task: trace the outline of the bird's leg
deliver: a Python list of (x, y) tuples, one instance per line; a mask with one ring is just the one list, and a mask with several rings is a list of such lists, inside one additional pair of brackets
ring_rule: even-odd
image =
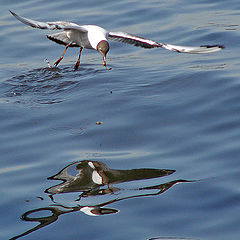
[(58, 65), (63, 58), (65, 54), (65, 53), (68, 48), (72, 43), (73, 42), (71, 42), (67, 44), (62, 54), (58, 60), (54, 62), (55, 67)]
[(76, 71), (78, 69), (80, 62), (81, 53), (83, 48), (81, 46), (79, 50), (79, 55), (77, 61), (74, 66), (74, 70)]
[(111, 70), (111, 68), (107, 68), (106, 59), (107, 58), (103, 57), (103, 61), (102, 65), (107, 69), (105, 70)]

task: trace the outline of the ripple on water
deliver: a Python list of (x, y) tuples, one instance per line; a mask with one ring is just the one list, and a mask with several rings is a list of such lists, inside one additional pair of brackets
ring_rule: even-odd
[[(1, 87), (4, 92), (3, 94), (7, 99), (4, 100), (7, 102), (11, 102), (15, 103), (36, 105), (41, 104), (50, 104), (59, 103), (67, 100), (69, 92), (71, 93), (72, 91), (82, 84), (85, 78), (89, 79), (93, 76), (102, 72), (106, 69), (96, 69), (92, 67), (82, 65), (78, 71), (73, 71), (72, 66), (68, 66), (63, 68), (40, 68), (31, 70), (27, 72), (16, 75), (7, 80), (1, 84)], [(0, 102), (4, 102), (3, 98)]]

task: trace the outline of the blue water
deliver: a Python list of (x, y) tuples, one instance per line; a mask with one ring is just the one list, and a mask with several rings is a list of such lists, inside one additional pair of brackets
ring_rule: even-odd
[[(239, 23), (240, 5), (235, 1), (227, 0), (214, 1), (133, 1), (125, 0), (117, 2), (111, 1), (56, 1), (2, 1), (0, 12), (0, 120), (0, 187), (1, 191), (0, 206), (1, 215), (0, 239), (98, 239), (179, 239), (239, 239), (239, 229), (240, 123), (240, 72), (239, 68), (240, 28)], [(180, 54), (161, 49), (147, 50), (111, 41), (107, 61), (112, 70), (108, 71), (101, 65), (102, 59), (98, 53), (90, 50), (83, 50), (79, 71), (72, 71), (78, 52), (77, 48), (69, 49), (57, 69), (50, 69), (43, 59), (47, 58), (52, 64), (61, 54), (64, 47), (47, 40), (45, 36), (49, 31), (34, 29), (24, 25), (10, 15), (8, 9), (26, 17), (44, 21), (66, 20), (82, 24), (97, 24), (111, 31), (121, 30), (166, 43), (185, 45), (223, 44), (227, 47), (221, 52), (208, 55), (196, 55)]]

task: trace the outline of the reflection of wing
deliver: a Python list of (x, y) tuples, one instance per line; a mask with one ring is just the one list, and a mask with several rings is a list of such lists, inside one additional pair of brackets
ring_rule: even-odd
[(145, 48), (157, 48), (161, 47), (171, 51), (173, 51), (181, 53), (187, 53), (198, 54), (211, 53), (216, 52), (224, 48), (224, 46), (220, 45), (206, 45), (197, 47), (181, 46), (174, 45), (157, 42), (153, 41), (154, 40), (147, 39), (137, 36), (124, 32), (109, 32), (108, 37), (111, 40), (122, 42), (136, 46), (139, 46)]
[[(62, 180), (63, 182), (49, 188), (45, 190), (46, 193), (53, 194), (58, 194), (70, 192), (84, 192), (81, 196), (94, 195), (98, 195), (107, 194), (119, 191), (119, 189), (109, 185), (114, 184), (133, 181), (140, 180), (156, 178), (167, 176), (175, 172), (175, 170), (163, 169), (149, 169), (147, 168), (143, 169), (119, 170), (113, 169), (109, 169), (104, 163), (97, 161), (91, 161), (83, 160), (69, 165), (64, 168), (59, 172), (53, 176), (52, 176), (47, 179), (54, 180)], [(69, 174), (71, 168), (75, 168), (75, 174), (73, 175)], [(105, 185), (109, 186), (106, 189), (101, 187)]]
[(56, 21), (58, 22), (43, 22), (37, 21), (22, 17), (10, 11), (10, 13), (20, 21), (25, 24), (30, 26), (34, 28), (44, 29), (55, 30), (59, 30), (63, 29), (64, 30), (77, 30), (81, 32), (86, 32), (88, 31), (84, 28), (74, 23), (68, 22)]

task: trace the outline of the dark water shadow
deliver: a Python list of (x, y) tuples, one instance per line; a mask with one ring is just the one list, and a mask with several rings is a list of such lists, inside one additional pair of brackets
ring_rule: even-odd
[[(121, 210), (108, 207), (110, 205), (125, 200), (161, 195), (176, 184), (181, 183), (196, 182), (187, 180), (179, 179), (155, 185), (142, 186), (134, 190), (135, 194), (129, 194), (124, 197), (117, 197), (116, 192), (126, 191), (113, 185), (123, 183), (127, 183), (134, 181), (158, 178), (173, 174), (176, 170), (162, 169), (157, 169), (143, 168), (127, 170), (123, 170), (109, 169), (103, 162), (83, 160), (68, 165), (56, 174), (48, 178), (50, 180), (60, 180), (63, 182), (46, 189), (45, 193), (49, 194), (52, 203), (48, 206), (27, 211), (22, 216), (22, 220), (29, 222), (35, 222), (39, 224), (36, 227), (32, 228), (25, 232), (10, 239), (12, 240), (20, 238), (57, 221), (60, 216), (67, 213), (80, 212), (90, 216), (100, 216), (118, 213)], [(74, 193), (79, 193), (77, 200), (75, 198), (76, 206), (66, 206), (66, 204), (57, 203), (54, 199), (55, 194), (59, 194)], [(81, 200), (93, 196), (98, 197), (103, 195), (108, 195), (112, 196), (112, 199), (108, 201), (100, 201), (99, 203), (92, 205), (81, 204)], [(42, 216), (37, 218), (36, 213)], [(30, 214), (34, 214), (33, 218)]]
[(91, 65), (82, 65), (77, 72), (73, 70), (72, 66), (68, 66), (59, 68), (39, 68), (35, 69), (16, 75), (5, 81), (0, 85), (1, 91), (0, 93), (5, 100), (5, 102), (9, 102), (32, 105), (51, 104), (59, 103), (65, 101), (70, 96), (67, 94), (72, 92), (85, 80), (90, 78), (95, 75), (107, 71), (104, 69), (96, 69), (95, 65), (91, 67)]

